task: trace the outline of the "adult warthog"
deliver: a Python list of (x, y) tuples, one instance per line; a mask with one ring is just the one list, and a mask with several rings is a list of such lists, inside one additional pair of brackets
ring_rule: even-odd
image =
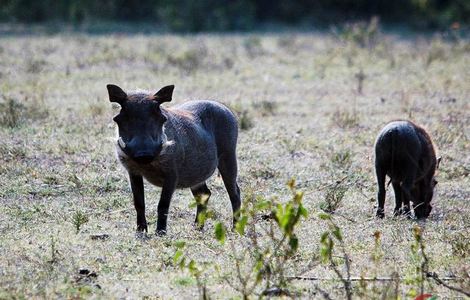
[(435, 180), (434, 175), (440, 161), (436, 156), (433, 144), (429, 135), (423, 128), (409, 121), (394, 121), (389, 123), (382, 129), (377, 138), (375, 145), (375, 165), (378, 187), (378, 206), (376, 216), (382, 218), (384, 217), (385, 187), (386, 174), (390, 177), (394, 189), (396, 206), (395, 205), (394, 214), (404, 214), (410, 217), (410, 201), (413, 205), (414, 214), (418, 218), (427, 218), (432, 210), (431, 202), (437, 181)]
[(238, 130), (236, 117), (227, 107), (215, 101), (191, 101), (169, 108), (161, 107), (162, 103), (172, 101), (173, 85), (164, 87), (154, 94), (143, 92), (125, 92), (119, 87), (111, 84), (107, 86), (110, 101), (120, 104), (121, 110), (114, 120), (118, 126), (118, 135), (116, 146), (118, 159), (128, 171), (137, 217), (137, 232), (147, 231), (147, 224), (145, 213), (143, 177), (152, 184), (162, 188), (159, 204), (156, 234), (166, 234), (167, 218), (171, 198), (176, 188), (190, 188), (194, 197), (198, 199), (196, 221), (201, 212), (205, 211), (208, 199), (211, 193), (205, 182), (218, 167), (231, 202), (234, 220), (241, 203), (240, 192), (237, 182), (237, 164), (236, 149)]

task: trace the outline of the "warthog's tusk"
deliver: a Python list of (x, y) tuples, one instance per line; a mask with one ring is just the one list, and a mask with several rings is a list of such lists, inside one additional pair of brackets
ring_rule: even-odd
[(120, 138), (119, 136), (118, 140), (118, 144), (123, 150), (126, 146), (126, 145), (121, 136)]

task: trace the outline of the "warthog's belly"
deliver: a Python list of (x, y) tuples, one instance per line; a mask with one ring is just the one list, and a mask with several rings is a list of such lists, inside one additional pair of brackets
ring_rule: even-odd
[(187, 151), (183, 157), (180, 157), (180, 161), (176, 164), (177, 174), (177, 188), (188, 188), (199, 184), (207, 180), (215, 171), (218, 165), (217, 151), (216, 150), (215, 143), (208, 143), (203, 144), (202, 148), (195, 144), (191, 151)]
[(186, 188), (194, 186), (204, 182), (213, 175), (217, 167), (217, 159), (213, 159), (197, 165), (191, 162), (184, 171), (184, 166), (182, 166), (183, 170), (179, 174), (177, 182), (177, 188)]
[[(177, 188), (188, 188), (199, 184), (205, 181), (212, 176), (216, 169), (218, 165), (214, 164), (209, 165), (205, 164), (200, 166), (198, 169), (194, 167), (190, 168), (191, 172), (181, 172), (177, 178)], [(167, 176), (159, 167), (155, 167), (151, 165), (140, 165), (130, 161), (128, 161), (124, 164), (127, 169), (133, 173), (142, 175), (148, 182), (158, 187), (162, 187), (165, 180)]]
[[(215, 166), (200, 168), (198, 173), (192, 173), (197, 176), (188, 176), (188, 173), (183, 173), (178, 176), (176, 188), (188, 188), (199, 184), (205, 181), (212, 176), (215, 171), (217, 166)], [(141, 168), (141, 173), (144, 178), (150, 183), (159, 187), (162, 187), (166, 177), (159, 169), (155, 168)]]

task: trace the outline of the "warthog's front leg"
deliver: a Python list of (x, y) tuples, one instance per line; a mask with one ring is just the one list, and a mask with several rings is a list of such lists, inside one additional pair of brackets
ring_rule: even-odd
[(138, 175), (134, 175), (129, 173), (130, 182), (133, 195), (133, 199), (135, 208), (137, 213), (137, 232), (147, 232), (147, 224), (145, 214), (144, 188), (142, 176)]
[(413, 180), (411, 179), (405, 179), (403, 182), (401, 187), (403, 192), (403, 213), (407, 218), (411, 218), (411, 216), (410, 203), (413, 202), (413, 197), (411, 192), (412, 188)]
[(402, 212), (402, 192), (400, 184), (400, 182), (396, 181), (392, 181), (395, 197), (395, 203), (394, 216), (397, 216), (401, 214)]
[(172, 178), (167, 178), (162, 186), (162, 190), (160, 200), (158, 206), (158, 214), (156, 234), (159, 235), (166, 235), (167, 220), (168, 212), (171, 199), (176, 187), (176, 180)]

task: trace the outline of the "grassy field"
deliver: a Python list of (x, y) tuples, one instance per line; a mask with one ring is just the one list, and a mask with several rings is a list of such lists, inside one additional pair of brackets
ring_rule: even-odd
[[(356, 30), (314, 33), (199, 35), (146, 35), (63, 33), (51, 35), (3, 35), (0, 41), (0, 299), (43, 298), (98, 298), (193, 299), (199, 295), (203, 285), (210, 298), (241, 298), (239, 279), (251, 271), (253, 239), (229, 231), (224, 245), (213, 236), (217, 220), (230, 227), (232, 210), (221, 179), (216, 173), (208, 182), (212, 193), (208, 207), (215, 212), (215, 220), (209, 220), (201, 233), (193, 227), (195, 210), (190, 190), (180, 190), (174, 195), (170, 210), (168, 236), (154, 237), (159, 189), (146, 184), (147, 217), (150, 224), (149, 239), (135, 237), (135, 213), (125, 172), (116, 160), (113, 143), (115, 128), (111, 118), (119, 110), (108, 101), (106, 84), (115, 83), (126, 89), (146, 89), (154, 91), (167, 84), (175, 84), (174, 104), (191, 99), (214, 99), (226, 104), (238, 113), (241, 127), (238, 146), (239, 180), (243, 201), (261, 199), (284, 203), (292, 198), (287, 182), (295, 177), (297, 190), (304, 192), (303, 203), (309, 214), (296, 227), (300, 248), (281, 265), (284, 276), (321, 277), (319, 281), (287, 280), (284, 287), (295, 298), (345, 298), (345, 289), (330, 264), (322, 262), (320, 238), (332, 225), (318, 216), (324, 210), (331, 212), (332, 220), (341, 230), (352, 277), (389, 277), (392, 281), (354, 281), (351, 288), (355, 298), (411, 298), (420, 293), (422, 254), (414, 248), (413, 227), (421, 228), (428, 269), (442, 277), (453, 277), (449, 284), (470, 291), (470, 43), (464, 39), (444, 39), (437, 36)], [(388, 188), (385, 220), (375, 219), (376, 186), (373, 165), (373, 144), (378, 131), (389, 121), (398, 118), (411, 119), (424, 126), (433, 138), (442, 159), (431, 217), (425, 222), (392, 217), (394, 202), (392, 188)], [(268, 245), (280, 233), (262, 233), (273, 221), (255, 218), (249, 222), (261, 244)], [(425, 292), (445, 297), (463, 297), (430, 279), (423, 282)], [(194, 260), (200, 273), (174, 265), (180, 242), (186, 242), (182, 252), (187, 261)], [(332, 260), (345, 277), (344, 252), (335, 247)], [(269, 284), (275, 285), (276, 274), (268, 282), (263, 278), (251, 297), (258, 297)], [(252, 276), (247, 283), (257, 283)]]

